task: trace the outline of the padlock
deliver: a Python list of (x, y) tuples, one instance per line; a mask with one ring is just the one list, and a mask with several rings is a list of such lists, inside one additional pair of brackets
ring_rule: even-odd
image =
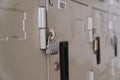
[(46, 54), (53, 55), (58, 53), (58, 46), (56, 42), (54, 41), (50, 41), (47, 46), (46, 53)]
[(98, 40), (96, 38), (93, 42), (93, 49), (95, 53), (98, 51)]

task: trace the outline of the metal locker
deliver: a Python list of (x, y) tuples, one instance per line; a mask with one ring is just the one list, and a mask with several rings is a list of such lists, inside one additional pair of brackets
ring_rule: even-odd
[[(46, 7), (47, 11), (47, 24), (48, 28), (51, 28), (55, 30), (56, 34), (56, 40), (57, 44), (58, 44), (63, 41), (68, 41), (69, 45), (69, 54), (68, 58), (69, 62), (68, 64), (69, 68), (68, 70), (69, 78), (71, 80), (79, 78), (80, 79), (88, 79), (88, 77), (86, 77), (88, 74), (90, 68), (90, 64), (91, 62), (90, 57), (89, 50), (85, 50), (88, 48), (92, 48), (86, 43), (90, 43), (89, 42), (87, 38), (87, 24), (88, 18), (90, 15), (86, 13), (89, 13), (89, 9), (87, 5), (83, 4), (80, 3), (73, 0), (72, 1), (66, 0), (49, 0), (52, 2), (48, 3), (50, 2), (47, 2), (48, 6)], [(60, 75), (61, 71), (60, 69), (56, 71), (56, 62), (60, 67), (60, 53), (59, 53), (55, 55), (47, 55), (47, 79), (52, 80), (58, 80), (62, 79)], [(80, 46), (84, 44), (85, 44), (83, 48), (83, 46)], [(81, 67), (85, 67), (84, 69)], [(51, 5), (50, 3), (51, 3), (53, 4)], [(85, 8), (85, 12), (84, 10)], [(85, 13), (87, 14), (84, 14)], [(84, 60), (85, 59), (87, 60)]]
[[(40, 49), (39, 46), (39, 34), (37, 22), (37, 17), (38, 19), (37, 13), (38, 15), (37, 9), (40, 5), (40, 1), (44, 2), (44, 0), (37, 0), (31, 1), (33, 0), (1, 0), (0, 3), (0, 42), (0, 56), (1, 54), (0, 63), (0, 79), (3, 80), (47, 80), (46, 77), (47, 72), (46, 71), (46, 57)], [(25, 27), (26, 32), (26, 36), (25, 39), (20, 39), (24, 37), (24, 32), (21, 31), (24, 31), (23, 27), (23, 22)], [(23, 20), (23, 16), (25, 12), (26, 14), (26, 19), (25, 23)], [(8, 40), (4, 40), (6, 39), (6, 35), (10, 38)], [(1, 34), (1, 31), (3, 31), (3, 34)], [(16, 32), (14, 33), (10, 33), (14, 31)], [(6, 33), (9, 31), (10, 31), (8, 34)], [(5, 36), (3, 36), (4, 34)], [(20, 34), (17, 34), (18, 33)], [(11, 35), (8, 35), (9, 34)]]
[[(89, 44), (88, 37), (88, 30), (87, 25), (88, 17), (90, 17), (90, 7), (89, 9), (88, 5), (83, 4), (78, 1), (72, 0), (71, 1), (67, 0), (51, 0), (51, 1), (53, 4), (53, 6), (49, 5), (48, 10), (48, 25), (50, 28), (54, 28), (56, 32), (56, 39), (57, 43), (61, 42), (62, 41), (68, 41), (69, 45), (68, 60), (69, 60), (68, 67), (69, 76), (69, 80), (73, 80), (82, 79), (87, 80), (88, 78), (88, 73), (91, 69), (90, 70), (90, 65), (92, 62), (90, 56), (90, 52), (92, 52), (91, 48)], [(47, 66), (49, 71), (48, 72), (48, 79), (51, 80), (58, 80), (62, 79), (60, 75), (60, 70), (56, 71), (54, 68), (56, 62), (60, 63), (59, 60), (60, 53), (56, 55), (48, 55), (48, 65), (50, 66)], [(65, 8), (59, 7), (59, 1), (65, 3)]]
[(94, 23), (93, 27), (94, 25), (96, 35), (100, 37), (100, 64), (96, 66), (95, 57), (94, 60), (94, 67), (96, 67), (95, 70), (95, 75), (98, 75), (100, 76), (98, 77), (95, 76), (95, 79), (97, 80), (97, 78), (104, 80), (103, 78), (108, 74), (110, 73), (108, 72), (107, 71), (107, 65), (109, 61), (113, 57), (114, 53), (110, 42), (110, 37), (108, 28), (109, 26), (109, 18), (108, 14), (99, 10), (94, 9), (92, 10), (93, 14), (93, 18), (94, 16), (93, 21), (93, 25)]
[[(97, 79), (104, 80), (116, 80), (115, 76), (116, 74), (115, 69), (116, 71), (116, 67), (115, 64), (116, 66), (114, 59), (116, 60), (115, 56), (115, 52), (113, 51), (115, 51), (111, 43), (111, 34), (117, 36), (117, 31), (115, 31), (116, 25), (119, 26), (115, 23), (113, 22), (118, 22), (113, 20), (116, 19), (115, 16), (114, 17), (113, 19), (113, 15), (115, 15), (117, 16), (117, 15), (112, 13), (111, 10), (109, 11), (98, 8), (93, 8), (93, 12), (92, 10), (93, 13), (94, 21), (93, 25), (94, 23), (94, 28), (97, 28), (94, 30), (98, 33), (96, 34), (99, 35), (101, 39), (100, 38), (101, 43), (100, 41), (101, 50), (100, 48), (101, 52), (100, 50), (101, 54), (101, 64), (97, 66), (94, 66), (95, 74), (95, 80), (99, 80)], [(113, 33), (110, 28), (112, 25), (112, 27)], [(118, 55), (119, 55), (118, 51), (117, 54)]]
[(87, 5), (82, 4), (78, 2), (72, 1), (70, 2), (71, 6), (72, 18), (71, 22), (72, 21), (71, 25), (70, 29), (71, 27), (71, 38), (69, 42), (70, 42), (69, 59), (69, 75), (70, 80), (75, 80), (80, 79), (87, 80), (88, 78), (87, 76), (90, 69), (90, 62), (91, 64), (90, 54), (91, 50), (90, 52), (90, 47), (88, 39), (88, 32), (87, 28), (88, 24), (87, 26), (88, 17), (90, 17), (90, 10)]

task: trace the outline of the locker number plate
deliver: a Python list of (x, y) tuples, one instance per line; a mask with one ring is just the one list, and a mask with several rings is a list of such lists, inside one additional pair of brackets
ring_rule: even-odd
[(58, 3), (58, 9), (66, 10), (66, 2), (64, 1), (59, 0)]

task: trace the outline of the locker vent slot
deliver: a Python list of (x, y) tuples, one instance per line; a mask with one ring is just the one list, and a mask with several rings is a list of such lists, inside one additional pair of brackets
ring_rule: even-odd
[(92, 6), (93, 9), (103, 12), (108, 14), (110, 12), (99, 8), (93, 7)]
[(69, 66), (68, 62), (69, 64), (68, 59), (68, 42), (66, 41), (62, 42), (60, 42), (60, 47), (59, 45), (60, 49), (60, 75), (61, 79), (59, 80), (69, 80), (69, 68), (68, 64)]
[(74, 0), (70, 0), (72, 1), (79, 4), (86, 6), (88, 6), (88, 4), (82, 3), (78, 1)]
[(104, 0), (100, 0), (98, 1), (104, 2)]

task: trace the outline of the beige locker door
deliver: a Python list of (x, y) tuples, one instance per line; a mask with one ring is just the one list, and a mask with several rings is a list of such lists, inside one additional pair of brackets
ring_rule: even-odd
[[(101, 59), (101, 63), (100, 65), (96, 65), (94, 61), (93, 61), (95, 73), (95, 80), (99, 80), (97, 79), (104, 80), (112, 80), (112, 75), (113, 77), (114, 72), (112, 72), (112, 60), (115, 56), (114, 55), (114, 50), (111, 44), (111, 37), (109, 27), (110, 23), (109, 25), (110, 18), (109, 14), (103, 11), (94, 9), (92, 10), (94, 19), (93, 18), (94, 22), (93, 20), (94, 27), (96, 30), (97, 37), (98, 35), (100, 38), (100, 51)], [(94, 59), (95, 61), (95, 58)]]
[(88, 24), (88, 18), (90, 15), (90, 10), (87, 5), (82, 4), (78, 2), (72, 1), (70, 3), (71, 10), (70, 8), (72, 15), (71, 14), (72, 20), (71, 24), (70, 22), (71, 26), (70, 27), (71, 31), (70, 35), (71, 35), (69, 42), (69, 79), (72, 80), (88, 80), (88, 75), (89, 77), (88, 73), (91, 69), (90, 64), (91, 64), (91, 60), (92, 48), (90, 44), (89, 43), (88, 36), (89, 38), (88, 34), (89, 36), (88, 31), (88, 27), (87, 22)]
[(116, 14), (112, 15), (111, 16), (113, 22), (113, 26), (114, 34), (116, 35), (117, 39), (117, 57), (112, 58), (113, 62), (114, 70), (114, 80), (119, 80), (120, 78), (120, 74), (119, 69), (120, 71), (120, 65), (119, 67), (120, 63), (120, 55), (119, 48), (120, 44), (119, 41), (120, 41), (119, 37), (120, 31), (119, 32), (120, 28), (119, 30), (120, 22), (119, 24), (120, 16), (118, 15), (114, 15)]
[[(88, 78), (88, 72), (91, 70), (90, 65), (92, 62), (90, 56), (90, 55), (92, 52), (91, 48), (91, 44), (89, 44), (88, 39), (88, 33), (87, 24), (88, 18), (90, 14), (89, 10), (90, 10), (87, 5), (82, 4), (78, 2), (78, 3), (74, 1), (66, 0), (61, 0), (62, 1), (67, 4), (65, 9), (63, 7), (62, 9), (58, 8), (58, 3), (60, 0), (52, 0), (50, 1), (53, 2), (53, 6), (50, 6), (49, 4), (48, 11), (48, 26), (49, 28), (53, 28), (56, 32), (57, 36), (56, 35), (56, 40), (57, 44), (62, 41), (68, 41), (69, 43), (69, 80), (79, 80), (77, 79), (83, 80), (87, 80)], [(47, 56), (48, 68), (48, 79), (51, 80), (60, 80), (60, 70), (56, 71), (54, 69), (54, 65), (56, 61), (59, 62), (59, 54), (55, 55), (51, 55)]]

